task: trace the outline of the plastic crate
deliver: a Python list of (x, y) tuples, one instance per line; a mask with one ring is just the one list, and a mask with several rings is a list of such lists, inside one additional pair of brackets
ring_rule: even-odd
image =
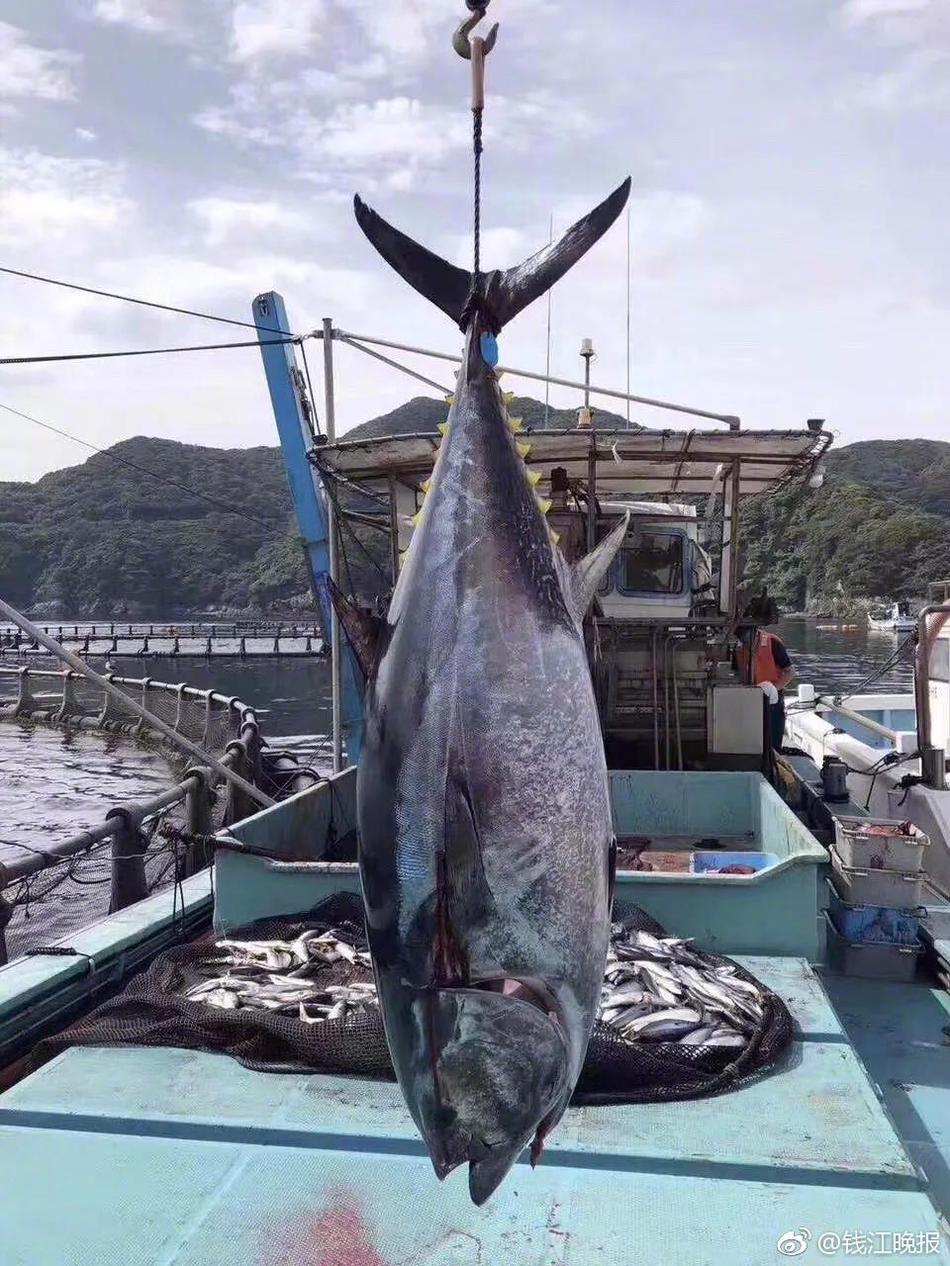
[[(877, 869), (911, 872), (922, 870), (924, 849), (929, 843), (928, 836), (903, 820), (843, 817), (835, 819), (835, 846), (844, 866), (862, 870)], [(868, 834), (869, 827), (874, 830), (875, 834)], [(909, 832), (901, 828), (909, 826)]]
[(840, 897), (849, 904), (879, 906), (906, 910), (921, 906), (924, 888), (924, 873), (884, 869), (858, 869), (845, 866), (836, 849), (831, 848), (831, 857), (835, 886)]
[[(708, 874), (720, 872), (726, 867), (735, 866), (749, 866), (757, 873), (768, 869), (778, 863), (779, 859), (775, 854), (758, 851), (699, 850), (693, 853), (690, 869), (693, 874)], [(750, 877), (737, 874), (736, 878)]]
[(917, 963), (924, 947), (895, 944), (850, 942), (840, 933), (826, 909), (824, 913), (827, 925), (828, 957), (832, 967), (845, 975), (898, 982), (911, 982), (916, 975)]
[(829, 914), (836, 928), (848, 942), (866, 944), (890, 943), (914, 946), (918, 944), (922, 917), (927, 916), (924, 907), (919, 907), (915, 910), (905, 910), (892, 907), (861, 904), (850, 904), (842, 900), (832, 881), (827, 879), (830, 895)]

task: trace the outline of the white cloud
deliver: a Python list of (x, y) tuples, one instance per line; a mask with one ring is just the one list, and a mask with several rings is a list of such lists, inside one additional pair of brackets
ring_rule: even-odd
[(72, 246), (87, 241), (90, 234), (111, 232), (131, 217), (133, 206), (120, 190), (121, 170), (112, 165), (93, 159), (71, 159), (45, 154), (35, 150), (16, 150), (0, 148), (0, 241), (20, 248), (66, 238)]
[(909, 51), (885, 71), (859, 79), (854, 95), (857, 102), (885, 111), (916, 109), (937, 109), (950, 107), (950, 52), (934, 48), (922, 48)]
[(42, 48), (30, 42), (23, 30), (0, 20), (0, 98), (29, 98), (53, 101), (65, 101), (75, 99), (75, 89), (71, 72), (80, 59), (79, 55), (68, 51)]
[(166, 31), (173, 23), (173, 17), (177, 19), (179, 7), (174, 0), (127, 0), (97, 0), (92, 11), (94, 17), (104, 22), (125, 25), (147, 32)]
[(841, 12), (842, 19), (846, 25), (857, 26), (880, 19), (925, 11), (931, 6), (931, 0), (846, 0)]
[(209, 196), (190, 201), (186, 208), (204, 229), (204, 239), (209, 246), (218, 246), (240, 235), (278, 228), (283, 232), (305, 228), (307, 222), (301, 213), (286, 208), (274, 201), (256, 201), (213, 196)]
[(75, 130), (75, 134), (78, 139), (86, 143), (90, 143), (98, 139), (98, 134), (94, 131), (90, 129), (78, 126)]
[(247, 63), (259, 58), (280, 55), (304, 56), (310, 53), (320, 35), (321, 21), (325, 13), (323, 0), (242, 0), (235, 6), (231, 19), (231, 36), (230, 49), (232, 60), (241, 63)]

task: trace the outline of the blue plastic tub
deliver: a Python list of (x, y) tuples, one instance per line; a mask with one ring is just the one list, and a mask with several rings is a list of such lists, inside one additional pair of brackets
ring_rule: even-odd
[(828, 883), (830, 894), (829, 914), (836, 929), (850, 944), (884, 944), (914, 946), (918, 945), (921, 920), (924, 914), (923, 908), (905, 909), (874, 905), (850, 904), (842, 901), (832, 882), (829, 878)]
[[(779, 858), (775, 853), (763, 852), (714, 850), (716, 851), (694, 851), (691, 863), (691, 873), (698, 874), (721, 872), (724, 868), (735, 865), (752, 867), (756, 872), (760, 872), (778, 864)], [(738, 879), (752, 877), (750, 876), (731, 876)]]

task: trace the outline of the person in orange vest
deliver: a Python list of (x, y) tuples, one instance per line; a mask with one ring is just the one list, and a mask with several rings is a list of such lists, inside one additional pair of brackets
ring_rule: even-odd
[(781, 748), (785, 722), (785, 709), (782, 691), (790, 684), (794, 675), (789, 654), (782, 641), (777, 635), (766, 631), (760, 624), (775, 622), (778, 613), (774, 603), (765, 593), (753, 600), (746, 609), (745, 618), (756, 623), (742, 624), (737, 631), (739, 642), (736, 652), (736, 664), (744, 680), (748, 680), (750, 652), (752, 657), (751, 682), (760, 686), (769, 704), (769, 720), (772, 745), (776, 750)]

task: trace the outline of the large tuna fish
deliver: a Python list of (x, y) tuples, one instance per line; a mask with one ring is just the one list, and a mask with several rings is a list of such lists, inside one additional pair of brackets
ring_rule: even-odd
[(608, 940), (612, 831), (604, 748), (580, 625), (597, 585), (624, 536), (624, 523), (587, 558), (568, 568), (553, 542), (509, 423), (495, 372), (485, 358), (500, 327), (565, 273), (617, 218), (629, 194), (629, 180), (563, 238), (516, 269), (483, 275), (479, 302), (470, 304), (471, 276), (418, 246), (356, 199), (357, 220), (375, 247), (406, 280), (456, 320), (468, 320), (463, 362), (431, 484), (385, 620), (373, 625), (336, 595), (342, 621), (367, 678), (364, 744), (358, 772), (359, 860), (371, 948), (386, 1033), (399, 1084), (440, 1179), (468, 1160), (471, 1199), (483, 1203), (531, 1140), (534, 1159), (568, 1103), (582, 1066), (597, 1006)]

